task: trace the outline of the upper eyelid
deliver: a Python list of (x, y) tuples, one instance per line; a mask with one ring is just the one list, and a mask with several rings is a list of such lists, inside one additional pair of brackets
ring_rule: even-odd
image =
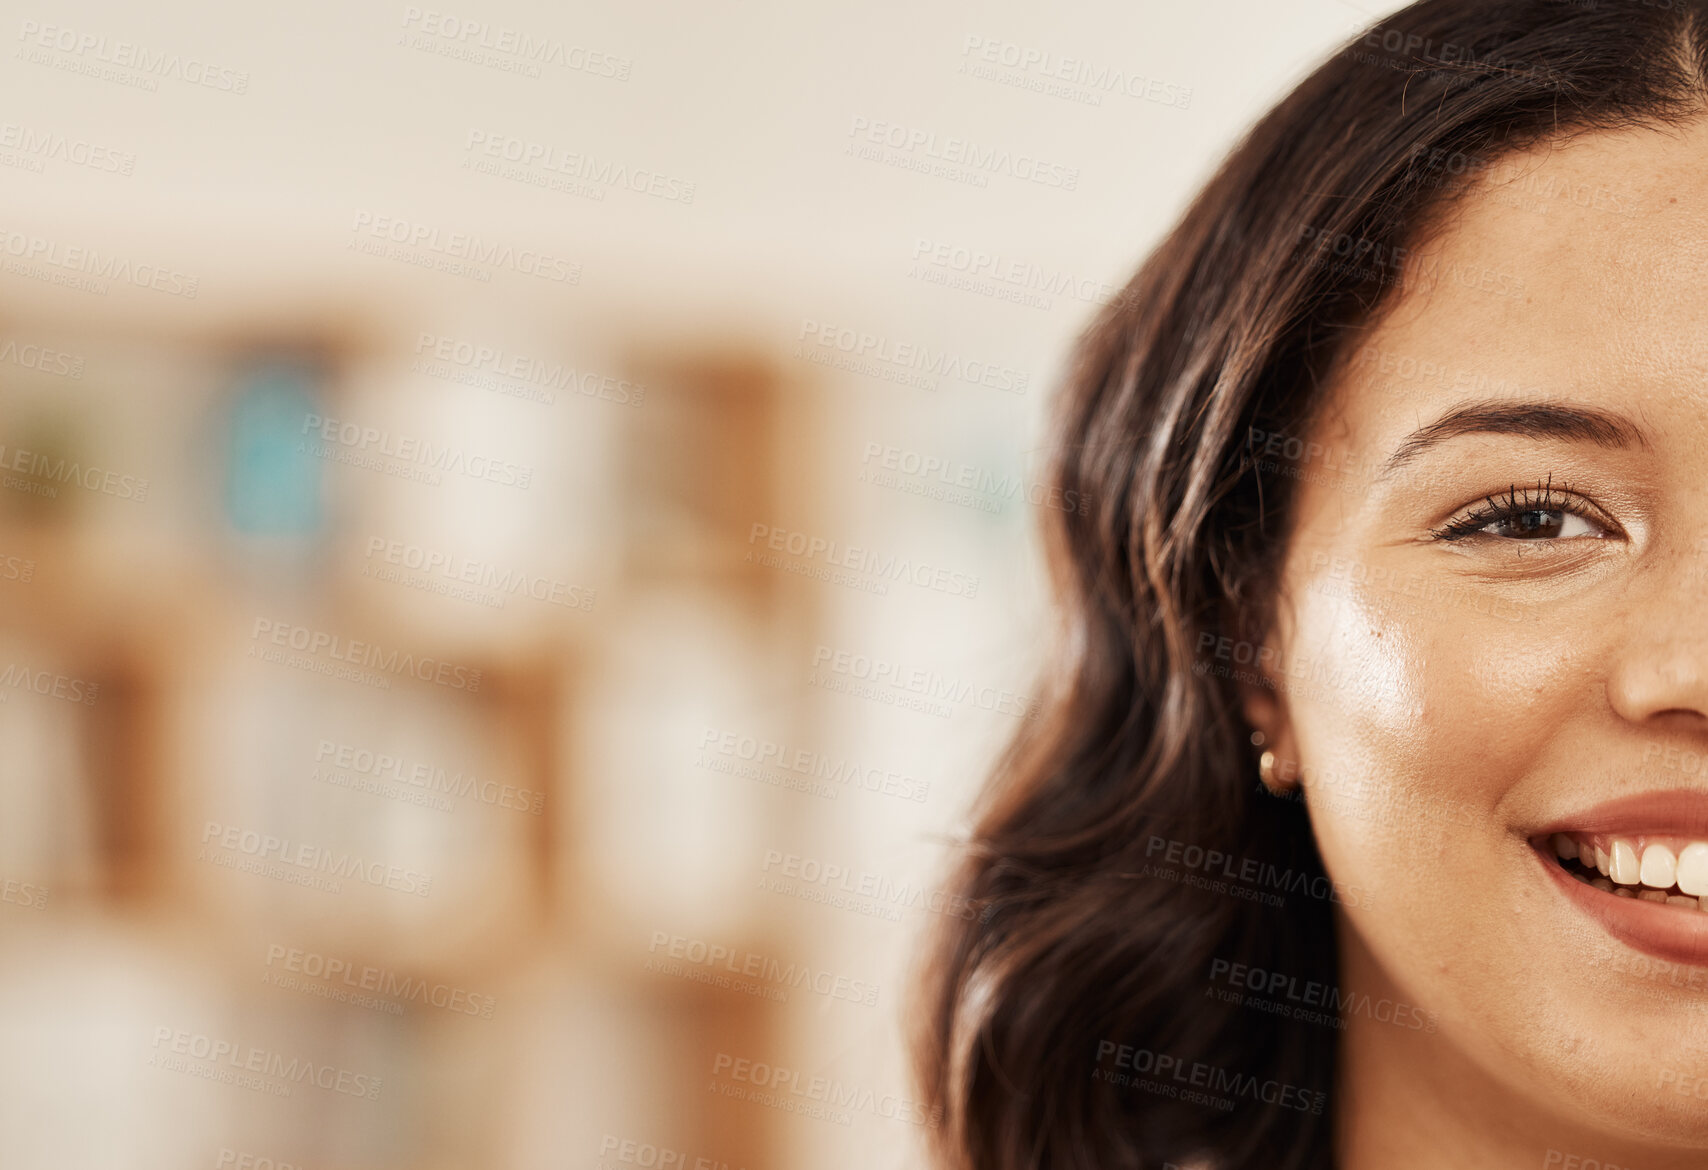
[(1550, 482), (1519, 487), (1516, 483), (1503, 491), (1491, 492), (1455, 510), (1451, 515), (1455, 517), (1473, 514), (1478, 511), (1573, 510), (1572, 505), (1576, 504), (1592, 515), (1603, 515), (1606, 511), (1568, 484), (1554, 485)]
[[(1612, 535), (1627, 536), (1624, 526), (1620, 524), (1605, 510), (1568, 485), (1536, 484), (1521, 488), (1514, 485), (1505, 492), (1492, 492), (1473, 502), (1456, 509), (1440, 526), (1431, 530), (1431, 535), (1440, 538), (1463, 524), (1475, 520), (1480, 528), (1509, 516), (1531, 510), (1560, 511), (1583, 517)], [(1509, 501), (1513, 494), (1518, 498), (1516, 504)], [(1528, 543), (1556, 543), (1550, 541)]]
[(1479, 507), (1488, 507), (1499, 512), (1587, 512), (1592, 516), (1602, 516), (1607, 511), (1571, 488), (1555, 488), (1536, 493), (1534, 488), (1524, 488), (1523, 494), (1498, 494), (1491, 492), (1464, 511), (1473, 511)]
[(1471, 519), (1481, 517), (1498, 518), (1536, 511), (1557, 512), (1581, 516), (1603, 525), (1610, 523), (1610, 518), (1604, 519), (1602, 510), (1591, 506), (1585, 506), (1572, 500), (1519, 501), (1515, 504), (1498, 496), (1488, 497), (1455, 513), (1455, 518)]

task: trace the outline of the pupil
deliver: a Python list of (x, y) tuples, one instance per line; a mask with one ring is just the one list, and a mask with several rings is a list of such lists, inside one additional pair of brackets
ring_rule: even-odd
[(1558, 528), (1560, 513), (1543, 510), (1532, 510), (1520, 513), (1516, 518), (1520, 532), (1527, 535), (1531, 535)]

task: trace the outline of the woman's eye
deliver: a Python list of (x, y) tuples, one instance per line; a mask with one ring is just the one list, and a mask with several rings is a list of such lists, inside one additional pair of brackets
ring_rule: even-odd
[(1527, 540), (1554, 539), (1601, 535), (1603, 530), (1583, 516), (1559, 509), (1531, 509), (1515, 512), (1498, 518), (1483, 526), (1480, 531), (1502, 538)]
[(1475, 545), (1485, 541), (1551, 543), (1583, 538), (1597, 539), (1622, 535), (1618, 523), (1592, 503), (1563, 487), (1556, 487), (1551, 480), (1539, 481), (1533, 490), (1522, 490), (1515, 484), (1502, 494), (1485, 496), (1481, 502), (1466, 509), (1454, 519), (1430, 534), (1436, 539), (1449, 542), (1469, 539)]

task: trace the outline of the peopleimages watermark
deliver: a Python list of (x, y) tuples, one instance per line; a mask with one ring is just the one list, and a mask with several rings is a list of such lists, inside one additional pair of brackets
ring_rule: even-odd
[(222, 1147), (214, 1170), (307, 1170), (303, 1165), (232, 1149), (228, 1147)]
[(942, 378), (1009, 393), (1025, 394), (1031, 377), (1025, 370), (971, 358), (947, 349), (936, 348), (803, 317), (794, 356), (818, 364), (851, 371), (928, 390), (936, 390), (935, 378)]
[(556, 283), (580, 284), (582, 265), (534, 248), (519, 248), (460, 231), (452, 231), (394, 216), (364, 210), (356, 212), (353, 225), (354, 236), (346, 248), (367, 254), (489, 283), (495, 269)]
[(1334, 232), (1308, 224), (1300, 224), (1299, 247), (1294, 256), (1295, 262), (1302, 256), (1309, 255), (1313, 264), (1319, 266), (1333, 264), (1344, 265), (1347, 271), (1363, 271), (1371, 277), (1385, 283), (1400, 281), (1406, 259), (1407, 249), (1340, 232)]
[(61, 133), (40, 130), (9, 121), (0, 123), (0, 164), (40, 173), (44, 171), (46, 162), (59, 162), (100, 172), (129, 176), (134, 172), (136, 157), (133, 153)]
[(1629, 189), (1622, 191), (1609, 186), (1574, 183), (1556, 173), (1538, 168), (1533, 160), (1510, 157), (1503, 153), (1479, 155), (1416, 143), (1412, 151), (1412, 175), (1423, 176), (1426, 184), (1452, 195), (1478, 188), (1483, 199), (1545, 215), (1551, 213), (1556, 201), (1564, 201), (1589, 210), (1628, 217), (1636, 213), (1634, 196)]
[[(896, 1093), (883, 1093), (823, 1076), (804, 1076), (799, 1070), (741, 1057), (721, 1051), (714, 1056), (711, 1072), (714, 1079), (711, 1089), (728, 1097), (746, 1100), (843, 1125), (852, 1125), (852, 1112), (868, 1113), (883, 1118), (935, 1129), (941, 1121), (941, 1110)], [(718, 1077), (726, 1077), (731, 1084), (718, 1085)]]
[[(887, 582), (902, 582), (954, 597), (971, 599), (977, 596), (980, 577), (896, 555), (885, 555), (868, 548), (846, 544), (833, 539), (757, 522), (750, 525), (748, 561), (874, 592), (887, 594)], [(753, 553), (755, 544), (772, 553), (784, 553), (803, 560), (791, 563), (779, 557)]]
[(1653, 740), (1645, 744), (1642, 758), (1645, 765), (1658, 759), (1667, 769), (1697, 776), (1708, 775), (1708, 756), (1671, 743), (1664, 745)]
[(1546, 89), (1560, 89), (1563, 79), (1546, 65), (1506, 57), (1501, 49), (1492, 49), (1480, 54), (1474, 45), (1444, 41), (1396, 27), (1378, 24), (1366, 30), (1355, 48), (1345, 50), (1351, 59), (1360, 63), (1408, 72), (1416, 76), (1472, 81), (1479, 75), (1498, 74), (1504, 80), (1522, 80)]
[(1546, 1151), (1542, 1165), (1542, 1170), (1549, 1170), (1556, 1167), (1560, 1170), (1633, 1170), (1632, 1167), (1606, 1160), (1574, 1154), (1551, 1148)]
[(873, 766), (850, 757), (841, 757), (806, 748), (794, 748), (767, 739), (707, 726), (702, 733), (696, 765), (721, 772), (727, 772), (833, 799), (845, 787), (923, 803), (929, 794), (930, 782), (914, 778), (900, 771)]
[[(321, 738), (316, 749), (315, 778), (336, 784), (341, 781), (334, 769), (379, 782), (388, 782), (460, 799), (471, 799), (485, 805), (538, 815), (543, 811), (544, 794), (460, 771), (455, 772), (423, 762), (412, 762), (403, 758), (356, 745)], [(354, 782), (340, 785), (356, 787)]]
[(0, 582), (16, 581), (20, 583), (28, 583), (33, 580), (37, 564), (34, 559), (0, 553)]
[(200, 278), (162, 265), (134, 261), (130, 258), (85, 245), (65, 244), (58, 240), (21, 231), (0, 229), (0, 269), (12, 274), (99, 295), (109, 292), (109, 282), (193, 300), (198, 295)]
[(1418, 572), (1400, 572), (1385, 566), (1372, 566), (1360, 561), (1316, 551), (1311, 554), (1310, 567), (1313, 574), (1308, 590), (1323, 596), (1336, 597), (1368, 596), (1379, 590), (1391, 597), (1412, 599), (1438, 610), (1467, 607), (1477, 613), (1500, 620), (1516, 623), (1540, 618), (1543, 608), (1535, 602), (1518, 601), (1474, 587), (1474, 583), (1445, 582)]
[(1123, 290), (1115, 285), (989, 251), (920, 236), (914, 243), (908, 277), (930, 283), (1046, 311), (1054, 306), (1054, 297), (1061, 296), (1090, 305), (1113, 304), (1123, 296)]
[(0, 902), (37, 910), (45, 910), (48, 899), (48, 891), (44, 886), (15, 879), (5, 879), (0, 885)]
[(648, 388), (631, 380), (570, 365), (562, 361), (548, 360), (507, 351), (503, 348), (422, 331), (418, 333), (410, 370), (496, 393), (551, 405), (556, 403), (558, 392), (603, 400), (618, 405), (638, 407), (644, 403)]
[(1300, 244), (1292, 259), (1336, 275), (1404, 287), (1429, 289), (1447, 283), (1505, 297), (1519, 295), (1525, 291), (1525, 280), (1515, 274), (1456, 259), (1445, 259), (1438, 250), (1420, 256), (1404, 247), (1302, 223), (1300, 227)]
[(299, 990), (340, 1002), (380, 1007), (389, 1014), (401, 1014), (405, 1002), (434, 1007), (451, 1013), (491, 1019), (498, 1000), (493, 996), (367, 964), (359, 964), (313, 951), (275, 943), (268, 946), (263, 982), (288, 990)]
[(548, 577), (499, 567), (491, 563), (375, 535), (366, 542), (365, 562), (361, 575), (502, 609), (511, 598), (522, 596), (550, 605), (591, 612), (597, 591)]
[(1360, 1017), (1415, 1031), (1434, 1033), (1439, 1025), (1434, 1013), (1384, 997), (1376, 998), (1361, 992), (1344, 992), (1337, 986), (1217, 957), (1210, 962), (1208, 991), (1221, 1000), (1295, 1020), (1344, 1029), (1352, 1017)]
[(602, 1136), (599, 1150), (600, 1160), (595, 1170), (610, 1170), (611, 1164), (604, 1161), (608, 1154), (618, 1163), (647, 1170), (732, 1170), (730, 1163), (711, 1156), (696, 1155), (690, 1166), (688, 1153), (671, 1147), (634, 1139), (623, 1138), (607, 1133)]
[[(1353, 358), (1353, 368), (1366, 375), (1385, 375), (1407, 381), (1426, 382), (1459, 390), (1494, 395), (1523, 394), (1543, 399), (1551, 397), (1549, 391), (1539, 383), (1522, 383), (1470, 367), (1448, 365), (1434, 359), (1389, 349), (1370, 342), (1357, 348)], [(1383, 388), (1394, 389), (1394, 383), (1388, 382)]]
[(9, 488), (52, 498), (57, 496), (58, 486), (72, 485), (113, 497), (141, 502), (147, 500), (149, 479), (93, 465), (86, 467), (77, 461), (0, 444), (0, 483)]
[[(250, 77), (247, 71), (216, 65), (193, 56), (153, 49), (127, 40), (79, 31), (68, 27), (24, 19), (20, 24), (19, 41), (23, 43), (17, 55), (23, 59), (156, 92), (160, 80), (172, 80), (238, 95), (246, 94)], [(41, 49), (64, 55), (58, 59)]]
[[(1233, 1108), (1239, 1098), (1300, 1112), (1321, 1115), (1327, 1100), (1327, 1093), (1231, 1070), (1200, 1061), (1107, 1040), (1099, 1040), (1091, 1079), (1122, 1086), (1136, 1087), (1228, 1111)], [(1221, 1094), (1219, 1098), (1205, 1098), (1205, 1094)]]
[(76, 380), (81, 380), (86, 362), (84, 357), (29, 342), (21, 342), (15, 338), (0, 339), (0, 363)]
[(97, 683), (42, 669), (36, 669), (11, 661), (0, 675), (0, 702), (8, 697), (5, 688), (92, 706), (98, 698), (100, 687)]
[(1034, 481), (1030, 482), (1012, 473), (997, 473), (949, 458), (873, 441), (865, 443), (859, 480), (911, 494), (994, 512), (1001, 502), (1023, 501), (1035, 505), (1089, 516), (1090, 496), (1078, 490)]
[(319, 442), (311, 440), (298, 447), (306, 453), (392, 474), (394, 467), (403, 478), (424, 478), (426, 482), (437, 484), (440, 476), (448, 473), (525, 491), (530, 486), (534, 469), (529, 465), (481, 453), (474, 453), (454, 444), (435, 445), (431, 440), (393, 433), (387, 430), (310, 413), (305, 415), (299, 433), (304, 436), (315, 435)]
[(904, 910), (914, 910), (969, 921), (979, 916), (973, 902), (963, 895), (932, 887), (895, 881), (885, 875), (778, 849), (766, 850), (758, 888), (890, 921), (900, 921)]
[(1659, 1088), (1666, 1089), (1681, 1096), (1691, 1097), (1699, 1101), (1708, 1101), (1708, 1076), (1693, 1070), (1684, 1070), (1666, 1067), (1659, 1070), (1657, 1084)]
[[(1708, 967), (1672, 962), (1618, 947), (1609, 956), (1604, 968), (1634, 980), (1697, 992), (1708, 990)], [(1673, 1002), (1677, 1002), (1677, 997), (1669, 997)]]
[(281, 656), (258, 651), (254, 643), (265, 636), (273, 647), (285, 647), (314, 656), (322, 655), (331, 660), (381, 672), (385, 675), (404, 676), (472, 692), (479, 690), (482, 672), (477, 668), (469, 668), (431, 657), (393, 650), (389, 652), (374, 644), (290, 623), (257, 618), (252, 629), (252, 643), (249, 656), (269, 661), (285, 661)]
[(1038, 700), (1006, 689), (978, 683), (925, 668), (907, 666), (897, 661), (818, 644), (814, 648), (807, 684), (948, 718), (954, 705), (971, 703), (974, 707), (1020, 718), (1036, 718), (1039, 708)]
[(620, 81), (629, 80), (633, 62), (629, 58), (513, 28), (410, 5), (404, 9), (402, 45), (532, 77), (541, 77), (543, 65)]
[(1182, 840), (1153, 835), (1148, 836), (1145, 850), (1146, 866), (1133, 876), (1172, 880), (1276, 907), (1281, 906), (1280, 892), (1297, 894), (1352, 907), (1368, 907), (1372, 901), (1369, 891), (1359, 886), (1339, 883), (1324, 875), (1283, 868), (1270, 861), (1235, 855)]
[[(430, 891), (432, 876), (415, 870), (305, 841), (300, 841), (210, 820), (205, 823), (198, 859), (259, 874), (337, 893), (341, 887), (327, 878), (354, 879), (368, 885), (423, 897)], [(228, 855), (209, 854), (210, 845), (215, 850), (225, 849)], [(236, 864), (235, 853), (252, 864)]]
[(1184, 110), (1190, 107), (1193, 89), (1135, 71), (1094, 64), (1084, 59), (1060, 55), (995, 38), (971, 34), (965, 36), (958, 73), (1099, 107), (1105, 94), (1112, 93)]
[(1332, 489), (1357, 496), (1369, 494), (1378, 464), (1372, 464), (1359, 453), (1280, 432), (1269, 432), (1253, 427), (1248, 429), (1246, 452), (1251, 461), (1250, 466), (1260, 475), (1281, 477), (1303, 483), (1323, 484)]
[(316, 763), (312, 770), (311, 778), (322, 783), (441, 812), (451, 813), (455, 808), (450, 800), (431, 791), (390, 783), (353, 770)]
[(471, 129), (466, 138), (464, 168), (602, 202), (607, 190), (619, 189), (669, 202), (693, 203), (697, 184), (656, 170), (642, 168), (498, 132)]
[(1190, 667), (1196, 676), (1226, 678), (1233, 682), (1300, 696), (1347, 695), (1368, 698), (1394, 699), (1401, 695), (1400, 681), (1360, 669), (1360, 664), (1331, 657), (1321, 658), (1298, 652), (1283, 660), (1280, 651), (1271, 645), (1236, 639), (1209, 631), (1200, 631), (1197, 647), (1198, 656)]
[(847, 152), (855, 157), (982, 186), (988, 185), (988, 175), (998, 175), (1070, 192), (1077, 189), (1081, 169), (1028, 154), (980, 144), (957, 136), (940, 134), (934, 130), (852, 115)]
[[(292, 1085), (307, 1085), (331, 1092), (377, 1101), (384, 1081), (380, 1077), (355, 1072), (313, 1059), (286, 1055), (281, 1052), (163, 1026), (155, 1028), (152, 1046), (155, 1051), (148, 1064), (252, 1088), (265, 1088), (281, 1096), (290, 1095)], [(243, 1082), (245, 1077), (251, 1082), (259, 1078), (276, 1078), (282, 1084), (268, 1085)]]
[(1376, 456), (1340, 445), (1328, 444), (1285, 432), (1248, 427), (1246, 451), (1259, 471), (1312, 482), (1338, 483), (1347, 492), (1364, 495), (1379, 480), (1415, 487), (1428, 482), (1408, 466), (1386, 469), (1387, 452)]
[(828, 998), (875, 1007), (878, 997), (878, 985), (801, 962), (789, 961), (736, 947), (658, 930), (652, 931), (644, 970), (673, 975), (787, 1003), (789, 990), (805, 990)]

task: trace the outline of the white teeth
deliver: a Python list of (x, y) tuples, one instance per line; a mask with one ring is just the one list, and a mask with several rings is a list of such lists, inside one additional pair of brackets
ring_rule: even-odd
[(1615, 839), (1612, 844), (1608, 873), (1612, 881), (1621, 885), (1637, 885), (1640, 881), (1640, 866), (1634, 847), (1629, 841), (1622, 839)]
[(1708, 840), (1691, 841), (1669, 836), (1606, 837), (1574, 836), (1564, 833), (1550, 834), (1548, 845), (1571, 876), (1607, 893), (1708, 911)]
[(1674, 883), (1677, 867), (1677, 860), (1672, 851), (1663, 845), (1653, 844), (1645, 848), (1642, 855), (1639, 874), (1641, 883), (1646, 886), (1662, 890), (1670, 888)]
[(1679, 852), (1676, 879), (1679, 887), (1686, 895), (1708, 895), (1708, 843), (1693, 842)]

